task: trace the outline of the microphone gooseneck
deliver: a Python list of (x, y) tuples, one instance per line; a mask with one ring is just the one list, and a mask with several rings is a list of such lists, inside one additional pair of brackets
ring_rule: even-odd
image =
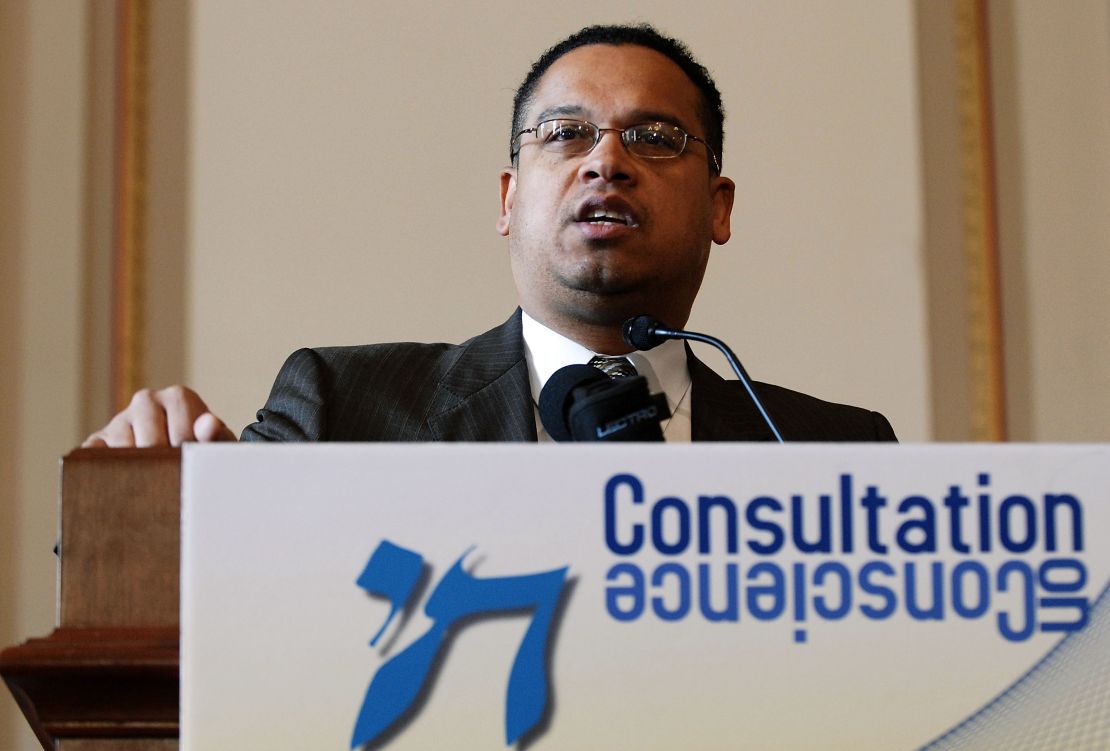
[(780, 443), (785, 443), (777, 427), (753, 389), (748, 375), (732, 350), (722, 341), (714, 337), (699, 333), (669, 328), (650, 315), (639, 315), (625, 321), (622, 327), (623, 340), (630, 346), (642, 351), (651, 349), (670, 339), (682, 339), (710, 344), (722, 352), (732, 368), (776, 440)]

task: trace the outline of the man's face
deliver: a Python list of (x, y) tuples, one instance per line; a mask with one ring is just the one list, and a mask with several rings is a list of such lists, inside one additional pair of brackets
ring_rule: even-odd
[[(613, 327), (632, 315), (651, 313), (671, 327), (684, 326), (705, 272), (711, 242), (724, 243), (729, 237), (734, 185), (730, 179), (714, 176), (704, 144), (691, 141), (679, 158), (651, 160), (629, 154), (616, 132), (605, 132), (596, 147), (587, 154), (567, 157), (544, 150), (537, 139), (527, 136), (521, 141), (517, 167), (502, 171), (499, 233), (508, 236), (512, 270), (522, 307), (541, 322), (572, 337), (584, 327)], [(603, 128), (623, 128), (640, 123), (661, 121), (679, 126), (693, 136), (704, 137), (706, 133), (698, 114), (699, 92), (679, 67), (659, 52), (633, 45), (592, 45), (573, 50), (556, 61), (539, 80), (525, 117), (525, 128), (555, 117), (587, 120)], [(613, 218), (600, 221), (592, 217), (599, 209)]]

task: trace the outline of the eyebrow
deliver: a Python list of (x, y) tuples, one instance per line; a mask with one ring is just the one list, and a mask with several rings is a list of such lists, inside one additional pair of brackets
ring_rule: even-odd
[[(626, 120), (633, 124), (650, 122), (660, 122), (675, 125), (689, 132), (689, 127), (683, 123), (680, 119), (672, 114), (654, 110), (634, 110)], [(581, 105), (566, 104), (547, 108), (536, 115), (536, 123), (561, 117), (573, 116), (579, 118), (589, 118), (589, 114)]]
[(631, 120), (635, 122), (661, 122), (677, 126), (689, 132), (689, 127), (673, 114), (650, 110), (635, 110), (632, 115)]
[(545, 109), (536, 116), (536, 123), (559, 117), (572, 115), (580, 117), (588, 116), (583, 108), (578, 105), (561, 105)]

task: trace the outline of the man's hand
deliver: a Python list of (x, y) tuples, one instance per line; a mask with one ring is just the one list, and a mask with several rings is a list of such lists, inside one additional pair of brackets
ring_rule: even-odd
[(128, 447), (179, 446), (185, 442), (235, 441), (236, 437), (221, 420), (211, 413), (201, 398), (189, 388), (177, 385), (157, 391), (146, 389), (136, 392), (127, 408), (113, 417), (105, 427), (89, 436), (81, 447)]

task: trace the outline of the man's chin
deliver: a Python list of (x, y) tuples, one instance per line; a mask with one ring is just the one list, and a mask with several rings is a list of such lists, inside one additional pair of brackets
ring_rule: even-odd
[(610, 303), (636, 294), (644, 288), (642, 283), (624, 276), (605, 272), (588, 275), (582, 275), (564, 281), (564, 286), (573, 292), (576, 297), (581, 297), (585, 303), (605, 305)]
[(588, 284), (580, 283), (570, 288), (572, 292), (566, 302), (567, 312), (577, 319), (597, 325), (618, 326), (630, 317), (648, 312), (650, 296), (645, 293), (641, 285), (613, 279), (595, 280)]

